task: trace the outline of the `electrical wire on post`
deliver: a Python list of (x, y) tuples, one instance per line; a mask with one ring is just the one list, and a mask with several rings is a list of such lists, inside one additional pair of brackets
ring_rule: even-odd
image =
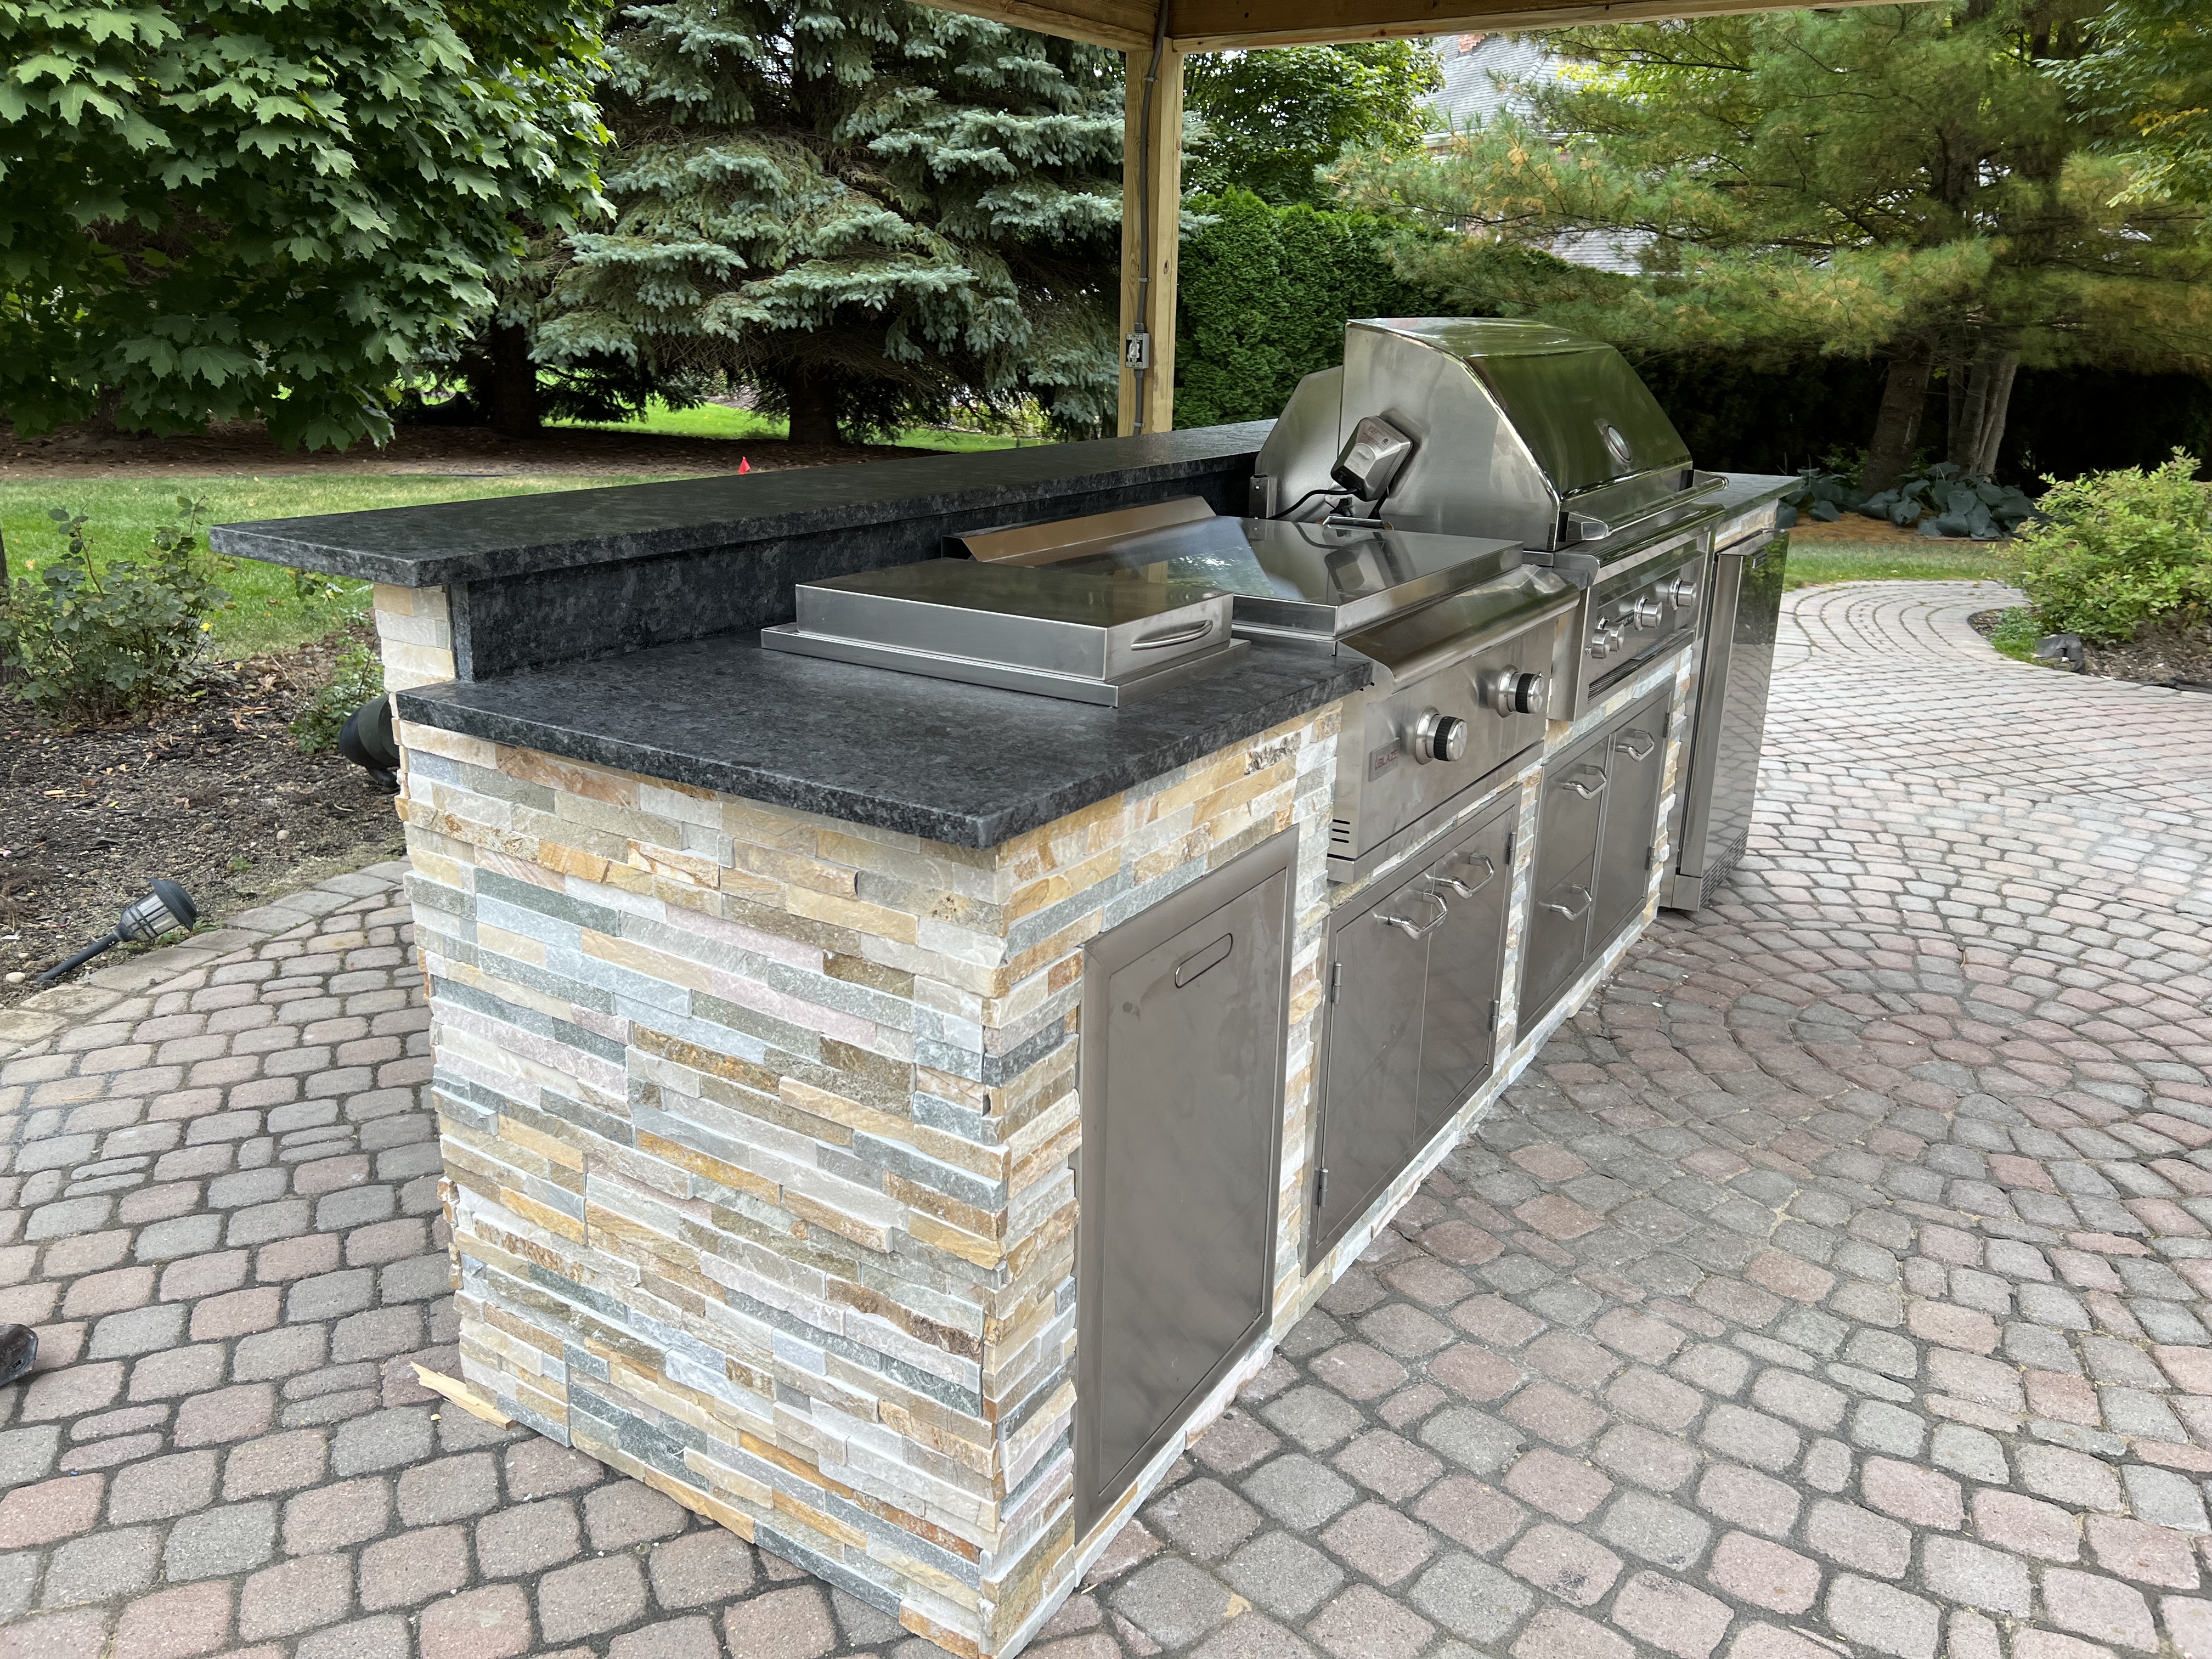
[(1150, 364), (1152, 332), (1149, 327), (1152, 228), (1152, 109), (1158, 73), (1164, 50), (1167, 23), (1166, 0), (1158, 0), (1158, 21), (1141, 100), (1138, 170), (1139, 189), (1139, 267), (1137, 277), (1135, 328), (1124, 349), (1133, 374), (1132, 436), (1146, 430), (1144, 396), (1146, 374)]

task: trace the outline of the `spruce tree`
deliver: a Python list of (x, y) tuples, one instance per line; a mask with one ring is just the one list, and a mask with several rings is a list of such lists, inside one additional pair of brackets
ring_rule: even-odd
[(622, 9), (608, 37), (602, 107), (617, 141), (601, 171), (616, 222), (569, 236), (536, 331), (541, 361), (629, 360), (657, 376), (720, 374), (789, 417), (793, 441), (826, 443), (945, 414), (963, 398), (998, 404), (1035, 394), (1062, 425), (1091, 428), (1110, 416), (1115, 392), (1121, 119), (1118, 55), (896, 0), (668, 0)]

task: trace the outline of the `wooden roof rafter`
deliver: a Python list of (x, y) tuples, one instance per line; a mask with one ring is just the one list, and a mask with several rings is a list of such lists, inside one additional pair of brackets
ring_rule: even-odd
[[(1766, 0), (1165, 0), (1168, 48), (1183, 54), (1231, 49), (1650, 21), (1793, 9)], [(944, 9), (1128, 52), (1150, 52), (1159, 24), (1160, 9), (1140, 0), (924, 0)], [(1826, 0), (1826, 6), (1885, 3), (1889, 0)]]

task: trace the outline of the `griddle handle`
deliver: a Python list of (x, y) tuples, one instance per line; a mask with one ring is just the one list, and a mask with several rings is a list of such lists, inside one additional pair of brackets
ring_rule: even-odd
[(1212, 632), (1214, 623), (1210, 617), (1192, 625), (1132, 641), (1130, 648), (1136, 651), (1158, 650), (1192, 642), (1205, 637)]

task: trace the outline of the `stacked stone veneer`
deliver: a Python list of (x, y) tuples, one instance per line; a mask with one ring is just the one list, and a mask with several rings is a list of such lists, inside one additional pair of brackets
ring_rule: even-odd
[[(1082, 1554), (1072, 1531), (1077, 1025), (1085, 941), (1265, 839), (1328, 815), (1338, 710), (1331, 706), (990, 850), (962, 849), (404, 724), (404, 798), (419, 948), (428, 980), (466, 1380), (514, 1417), (636, 1476), (898, 1616), (907, 1627), (963, 1654), (1010, 1651), (1073, 1577)], [(1278, 1300), (1296, 1301), (1326, 886), (1320, 832), (1302, 835)], [(442, 605), (418, 592), (379, 605), (386, 646), (434, 653)]]

